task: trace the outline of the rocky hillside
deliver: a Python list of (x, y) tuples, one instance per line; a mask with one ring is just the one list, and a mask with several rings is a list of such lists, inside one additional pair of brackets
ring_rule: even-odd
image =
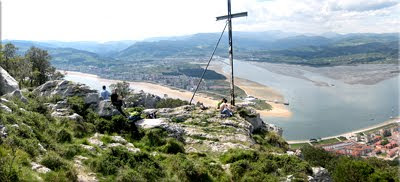
[[(294, 152), (288, 150), (288, 145), (281, 136), (282, 130), (263, 121), (255, 111), (249, 108), (238, 106), (233, 117), (226, 118), (221, 116), (215, 108), (204, 109), (193, 105), (185, 105), (169, 108), (167, 100), (145, 93), (132, 93), (126, 100), (126, 112), (133, 116), (130, 121), (124, 117), (107, 101), (101, 101), (97, 92), (84, 85), (62, 80), (50, 81), (34, 89), (21, 91), (2, 70), (0, 77), (0, 88), (3, 88), (0, 103), (0, 181), (332, 181), (329, 172), (316, 163), (305, 160), (300, 151)], [(158, 102), (164, 102), (164, 108), (155, 108)]]

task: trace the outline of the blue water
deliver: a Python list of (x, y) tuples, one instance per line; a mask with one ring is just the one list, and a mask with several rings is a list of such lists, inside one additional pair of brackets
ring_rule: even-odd
[[(257, 82), (264, 85), (271, 87), (281, 92), (290, 104), (288, 107), (293, 114), (291, 118), (271, 117), (263, 118), (268, 122), (278, 125), (284, 129), (284, 137), (288, 140), (293, 140), (315, 138), (336, 135), (383, 122), (393, 117), (399, 116), (399, 76), (382, 81), (374, 85), (349, 85), (337, 80), (332, 79), (308, 72), (306, 76), (316, 80), (323, 81), (336, 86), (332, 87), (323, 87), (317, 86), (312, 82), (297, 78), (283, 75), (271, 72), (265, 69), (243, 61), (239, 61), (235, 60), (235, 76)], [(223, 69), (228, 70), (227, 66)]]
[[(293, 114), (290, 118), (273, 117), (263, 118), (269, 123), (276, 124), (284, 129), (284, 137), (288, 140), (294, 140), (314, 138), (336, 135), (383, 122), (387, 120), (392, 116), (399, 116), (399, 76), (386, 80), (382, 81), (374, 85), (351, 85), (315, 74), (307, 72), (306, 76), (315, 80), (323, 81), (335, 85), (334, 87), (322, 87), (314, 85), (312, 82), (271, 72), (263, 68), (254, 65), (248, 62), (240, 61), (235, 60), (235, 73), (237, 77), (244, 78), (274, 88), (283, 94), (285, 98), (290, 104), (288, 107)], [(102, 85), (96, 78), (67, 75), (65, 79), (86, 84), (94, 89), (101, 90)], [(229, 67), (227, 66), (223, 68), (228, 71)]]

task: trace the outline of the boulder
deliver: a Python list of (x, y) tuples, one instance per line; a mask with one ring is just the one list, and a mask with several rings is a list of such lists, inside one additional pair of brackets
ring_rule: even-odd
[(310, 180), (308, 181), (317, 182), (329, 182), (334, 181), (331, 178), (331, 177), (329, 173), (325, 168), (321, 167), (312, 167), (313, 174), (312, 177), (314, 177)]
[(164, 118), (159, 118), (161, 119), (146, 119), (140, 120), (136, 122), (135, 123), (136, 126), (145, 129), (158, 128), (162, 128), (168, 132), (170, 137), (173, 137), (181, 141), (183, 141), (183, 139), (182, 137), (185, 132), (185, 130), (178, 124), (170, 122), (169, 120)]
[(6, 94), (10, 93), (18, 89), (19, 89), (18, 82), (11, 76), (10, 76), (8, 72), (1, 67), (0, 68), (0, 96)]
[(50, 169), (40, 164), (33, 162), (31, 162), (32, 170), (33, 170), (39, 173), (47, 173), (51, 171)]
[(7, 137), (7, 133), (6, 128), (4, 125), (0, 125), (0, 138), (3, 137), (3, 138)]
[(98, 104), (100, 98), (99, 97), (98, 93), (97, 92), (95, 93), (88, 93), (84, 99), (86, 105), (87, 104), (96, 104), (94, 105)]
[(110, 117), (115, 115), (119, 115), (120, 113), (112, 104), (110, 101), (106, 100), (101, 100), (98, 105), (97, 112), (98, 113), (100, 117)]
[(23, 102), (24, 103), (28, 103), (28, 101), (23, 95), (21, 91), (22, 90), (16, 89), (18, 90), (15, 90), (12, 92), (5, 95), (5, 98), (11, 99), (12, 98), (16, 98)]
[(126, 103), (128, 107), (133, 107), (142, 106), (146, 108), (155, 108), (157, 104), (161, 99), (161, 97), (155, 95), (142, 92), (134, 94), (126, 99)]
[(0, 104), (0, 110), (10, 113), (13, 111), (8, 107), (5, 105), (1, 103)]
[(53, 81), (49, 81), (38, 87), (33, 91), (36, 94), (40, 96), (53, 96), (57, 95), (63, 98), (74, 96), (76, 96), (83, 97), (86, 104), (92, 104), (96, 105), (99, 101), (99, 96), (97, 91), (95, 90), (90, 89), (88, 86), (67, 81), (68, 80), (55, 80)]

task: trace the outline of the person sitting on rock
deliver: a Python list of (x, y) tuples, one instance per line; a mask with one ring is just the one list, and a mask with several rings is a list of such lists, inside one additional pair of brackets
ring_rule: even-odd
[(227, 117), (229, 117), (233, 116), (232, 108), (230, 106), (227, 102), (227, 101), (224, 97), (221, 102), (218, 105), (218, 109), (220, 110), (221, 114), (222, 114)]
[(121, 98), (118, 94), (118, 89), (114, 89), (112, 94), (111, 95), (111, 101), (112, 103), (123, 116), (127, 117), (125, 113), (123, 112), (122, 108), (123, 104), (124, 104), (122, 99)]
[(102, 100), (108, 100), (110, 96), (110, 95), (109, 91), (106, 90), (106, 86), (105, 85), (102, 87), (103, 89), (101, 93), (101, 96)]

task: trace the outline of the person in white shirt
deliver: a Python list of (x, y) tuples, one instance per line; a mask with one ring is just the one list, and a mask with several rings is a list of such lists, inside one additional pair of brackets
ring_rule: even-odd
[(104, 84), (103, 89), (101, 93), (101, 96), (102, 100), (108, 100), (110, 96), (110, 92), (106, 90), (106, 86)]

